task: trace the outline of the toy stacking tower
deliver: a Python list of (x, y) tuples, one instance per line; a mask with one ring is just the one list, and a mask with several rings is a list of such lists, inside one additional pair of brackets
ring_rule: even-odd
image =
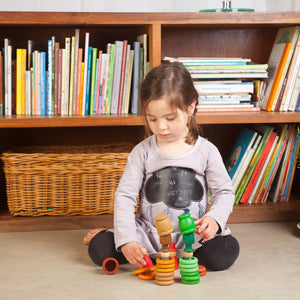
[(193, 250), (192, 245), (195, 241), (194, 236), (194, 232), (196, 231), (196, 227), (194, 222), (188, 211), (187, 209), (184, 214), (178, 216), (179, 221), (179, 225), (180, 231), (183, 236), (183, 242), (185, 245), (184, 253), (184, 257), (179, 259), (179, 266), (181, 277), (181, 281), (186, 284), (195, 284), (200, 282), (200, 278), (198, 266), (198, 259), (193, 256)]
[(174, 258), (170, 258), (170, 250), (168, 245), (172, 243), (171, 234), (173, 232), (173, 228), (171, 222), (168, 218), (166, 213), (155, 216), (155, 222), (157, 231), (160, 238), (160, 243), (162, 244), (161, 253), (161, 258), (156, 259), (156, 274), (155, 278), (156, 284), (161, 285), (170, 285), (174, 283), (174, 272), (175, 262)]

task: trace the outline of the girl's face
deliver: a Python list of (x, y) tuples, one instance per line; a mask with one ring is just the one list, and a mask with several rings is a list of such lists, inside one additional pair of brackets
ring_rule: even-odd
[(146, 118), (149, 126), (151, 130), (157, 137), (158, 142), (168, 143), (173, 142), (184, 141), (184, 140), (188, 133), (187, 125), (188, 121), (189, 113), (192, 112), (195, 106), (195, 103), (188, 107), (188, 113), (179, 109), (175, 109), (171, 107), (167, 99), (163, 97), (162, 98), (155, 100), (150, 101), (147, 108), (146, 113)]

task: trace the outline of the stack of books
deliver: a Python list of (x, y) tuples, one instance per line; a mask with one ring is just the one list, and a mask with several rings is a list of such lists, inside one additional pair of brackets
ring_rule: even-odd
[(268, 77), (267, 64), (254, 64), (251, 59), (239, 58), (195, 58), (181, 57), (174, 59), (165, 56), (165, 60), (172, 61), (179, 61), (185, 66), (192, 76), (194, 83), (199, 95), (197, 108), (198, 112), (237, 111), (259, 111), (260, 109), (257, 104), (265, 86), (262, 80)]
[(34, 49), (34, 41), (28, 41), (27, 48), (17, 48), (14, 56), (13, 47), (9, 39), (5, 37), (3, 51), (0, 51), (0, 115), (36, 115), (40, 116), (67, 115), (71, 116), (89, 115), (138, 113), (138, 93), (139, 83), (145, 76), (149, 68), (147, 49), (147, 34), (139, 35), (131, 47), (127, 40), (120, 40), (108, 43), (105, 51), (90, 45), (90, 36), (88, 32), (85, 33), (84, 45), (80, 45), (80, 32), (77, 28), (73, 37), (65, 37), (63, 48), (53, 35), (48, 41), (48, 48), (42, 50)]
[(225, 163), (228, 173), (232, 180), (235, 193), (235, 203), (251, 204), (252, 203), (265, 203), (269, 197), (274, 202), (285, 202), (289, 201), (294, 174), (297, 161), (299, 157), (300, 135), (299, 127), (295, 125), (284, 125), (277, 131), (271, 126), (260, 125), (256, 124), (251, 128), (242, 128), (235, 142)]
[(296, 111), (300, 111), (300, 34), (299, 36), (300, 26), (281, 27), (278, 31), (272, 48), (268, 63), (269, 67), (269, 73), (270, 75), (268, 79), (264, 97), (260, 105), (263, 110), (270, 111), (292, 112)]

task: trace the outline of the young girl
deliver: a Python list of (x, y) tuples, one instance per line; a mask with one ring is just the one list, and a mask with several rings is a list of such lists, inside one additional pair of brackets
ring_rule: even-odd
[[(146, 129), (150, 136), (140, 143), (133, 149), (128, 158), (127, 164), (115, 195), (114, 222), (114, 232), (104, 230), (100, 228), (90, 231), (84, 239), (84, 243), (89, 245), (88, 250), (91, 258), (95, 264), (101, 265), (103, 260), (108, 257), (114, 257), (121, 263), (128, 262), (138, 267), (143, 267), (146, 263), (143, 258), (142, 247), (146, 248), (148, 255), (153, 259), (159, 257), (161, 246), (155, 226), (155, 216), (166, 212), (174, 228), (172, 239), (177, 249), (177, 256), (182, 258), (184, 246), (178, 225), (178, 216), (189, 210), (197, 228), (197, 235), (195, 233), (194, 256), (198, 258), (198, 263), (205, 266), (211, 270), (223, 270), (229, 268), (237, 258), (239, 253), (239, 245), (226, 226), (227, 220), (233, 208), (234, 198), (231, 181), (224, 166), (220, 153), (214, 145), (205, 139), (199, 136), (199, 130), (195, 118), (198, 94), (194, 87), (190, 74), (183, 65), (176, 62), (161, 65), (152, 69), (141, 84), (140, 91), (140, 100), (146, 119)], [(140, 192), (139, 216), (135, 216), (135, 209)], [(209, 211), (207, 207), (208, 198), (210, 204)]]

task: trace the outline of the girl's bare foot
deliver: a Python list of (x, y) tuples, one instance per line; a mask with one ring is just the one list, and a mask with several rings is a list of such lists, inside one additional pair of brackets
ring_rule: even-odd
[(83, 239), (83, 243), (86, 245), (88, 245), (93, 237), (98, 233), (106, 229), (104, 228), (97, 228), (90, 230), (87, 234)]

